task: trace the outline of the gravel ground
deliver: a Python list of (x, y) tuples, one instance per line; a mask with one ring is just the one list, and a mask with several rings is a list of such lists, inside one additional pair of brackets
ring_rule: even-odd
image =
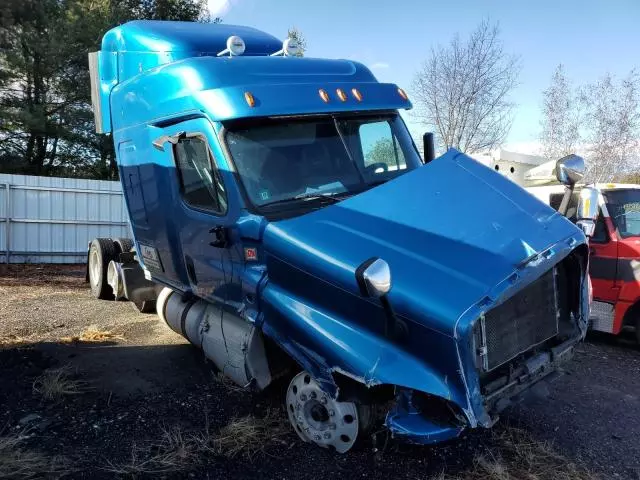
[[(245, 392), (216, 377), (198, 351), (159, 322), (156, 316), (140, 314), (129, 303), (97, 301), (90, 297), (82, 267), (16, 267), (0, 269), (0, 345), (0, 426), (0, 476), (12, 476), (3, 470), (2, 438), (20, 438), (20, 458), (32, 458), (26, 469), (37, 476), (80, 478), (144, 477), (153, 478), (338, 478), (535, 478), (517, 475), (517, 469), (534, 462), (543, 474), (536, 478), (590, 479), (585, 469), (602, 478), (640, 479), (640, 350), (626, 341), (605, 336), (592, 336), (581, 346), (566, 375), (550, 386), (550, 399), (534, 398), (506, 411), (494, 430), (472, 432), (455, 441), (434, 447), (411, 446), (394, 441), (379, 431), (346, 455), (337, 455), (302, 443), (290, 429), (281, 407), (284, 384), (279, 382), (260, 394)], [(46, 398), (48, 380), (52, 371), (65, 381), (66, 394)], [(95, 334), (91, 341), (78, 340), (89, 329)], [(505, 467), (512, 475), (495, 476)]]

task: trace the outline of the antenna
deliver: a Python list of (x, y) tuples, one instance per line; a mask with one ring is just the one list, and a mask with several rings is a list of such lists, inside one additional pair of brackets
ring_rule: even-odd
[(239, 56), (243, 54), (245, 50), (245, 41), (240, 37), (235, 35), (228, 38), (226, 44), (226, 48), (217, 54), (217, 56), (223, 56), (227, 54), (230, 56)]
[(288, 38), (283, 42), (282, 49), (270, 55), (271, 56), (296, 56), (300, 51), (300, 47), (298, 41), (292, 38)]

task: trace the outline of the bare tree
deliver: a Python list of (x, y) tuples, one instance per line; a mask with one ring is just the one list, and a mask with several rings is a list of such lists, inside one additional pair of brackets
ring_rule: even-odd
[(550, 86), (543, 93), (543, 108), (541, 124), (542, 128), (540, 138), (543, 156), (550, 159), (557, 159), (569, 154), (574, 153), (580, 142), (581, 103), (578, 95), (568, 80), (565, 74), (564, 66), (559, 64), (552, 77)]
[(585, 125), (588, 154), (588, 164), (587, 179), (596, 182), (610, 181), (637, 165), (640, 142), (640, 78), (634, 69), (626, 78), (619, 80), (608, 73), (595, 83), (586, 86), (582, 91), (582, 100), (586, 108)]
[(447, 148), (452, 147), (471, 153), (495, 148), (504, 141), (512, 125), (514, 104), (510, 102), (509, 95), (517, 84), (520, 68), (519, 58), (505, 53), (498, 25), (484, 20), (464, 42), (457, 34), (448, 45), (433, 48), (430, 56), (416, 74), (412, 86), (414, 101), (416, 108), (415, 117), (428, 128), (435, 128), (441, 143)]

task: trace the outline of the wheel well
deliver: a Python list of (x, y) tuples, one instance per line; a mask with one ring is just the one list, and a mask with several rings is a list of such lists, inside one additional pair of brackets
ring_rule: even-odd
[(628, 309), (623, 319), (623, 326), (636, 326), (635, 324), (640, 318), (640, 298), (630, 307)]

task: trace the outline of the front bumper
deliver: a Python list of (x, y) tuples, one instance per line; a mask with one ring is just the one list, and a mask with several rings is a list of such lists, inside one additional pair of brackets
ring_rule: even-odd
[[(431, 415), (429, 411), (418, 407), (414, 401), (415, 391), (403, 390), (399, 391), (394, 405), (387, 415), (385, 424), (393, 435), (411, 443), (426, 444), (432, 444), (456, 438), (469, 426), (468, 422), (452, 408), (452, 415), (446, 419), (439, 415), (435, 417)], [(483, 398), (485, 409), (492, 420), (491, 427), (498, 419), (498, 414), (507, 407), (520, 402), (526, 397), (533, 387), (543, 383), (549, 383), (561, 375), (561, 368), (573, 355), (576, 346), (580, 338), (567, 341), (526, 361), (526, 371), (515, 378), (510, 379), (507, 384)]]

